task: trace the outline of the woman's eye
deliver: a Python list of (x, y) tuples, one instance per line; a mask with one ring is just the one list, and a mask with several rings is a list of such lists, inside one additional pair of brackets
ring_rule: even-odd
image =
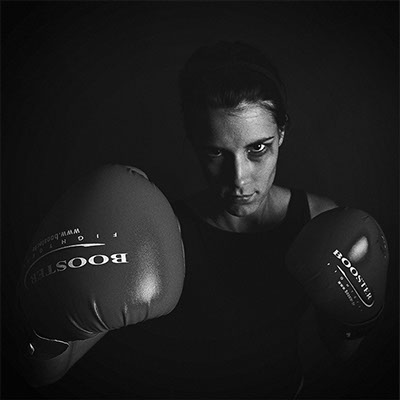
[(257, 155), (264, 154), (266, 151), (269, 145), (263, 144), (256, 144), (249, 149), (249, 153), (252, 155)]
[(217, 149), (214, 149), (210, 148), (212, 149), (207, 149), (206, 151), (206, 155), (212, 158), (216, 158), (221, 156), (222, 154), (221, 150)]

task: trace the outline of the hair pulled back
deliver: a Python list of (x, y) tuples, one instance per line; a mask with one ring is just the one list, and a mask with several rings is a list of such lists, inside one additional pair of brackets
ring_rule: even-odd
[(201, 47), (192, 54), (184, 67), (180, 72), (179, 79), (179, 86), (185, 127), (189, 136), (191, 135), (191, 127), (197, 115), (209, 108), (236, 109), (243, 104), (257, 104), (270, 111), (279, 129), (282, 130), (286, 127), (288, 120), (285, 88), (276, 69), (263, 52), (250, 45), (239, 41), (233, 42), (222, 41), (210, 46)]

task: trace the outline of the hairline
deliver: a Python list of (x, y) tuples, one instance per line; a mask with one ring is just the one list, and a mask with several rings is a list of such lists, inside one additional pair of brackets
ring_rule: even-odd
[(227, 113), (230, 114), (234, 114), (243, 112), (255, 107), (263, 109), (268, 111), (271, 112), (271, 108), (275, 107), (274, 106), (273, 102), (270, 100), (258, 100), (254, 101), (242, 100), (238, 105), (233, 107), (215, 106), (209, 106), (208, 109), (215, 110), (222, 110)]

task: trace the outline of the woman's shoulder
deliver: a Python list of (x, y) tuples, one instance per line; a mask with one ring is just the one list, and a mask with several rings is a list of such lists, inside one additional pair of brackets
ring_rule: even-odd
[[(335, 201), (327, 197), (305, 191), (306, 190), (297, 190), (296, 193), (301, 193), (301, 197), (305, 196), (307, 200), (310, 212), (310, 217), (313, 218), (320, 214), (324, 212), (338, 207)], [(286, 210), (288, 206), (293, 194), (294, 189), (287, 188), (278, 186), (275, 186), (276, 193), (278, 194), (279, 203), (284, 206), (282, 207)]]
[(310, 213), (311, 218), (313, 218), (320, 214), (324, 212), (338, 207), (338, 206), (335, 201), (327, 197), (322, 196), (315, 194), (307, 192), (307, 197), (309, 205)]

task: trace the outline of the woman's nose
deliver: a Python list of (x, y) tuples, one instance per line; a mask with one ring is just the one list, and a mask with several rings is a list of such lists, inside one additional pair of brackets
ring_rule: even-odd
[(248, 160), (243, 157), (239, 156), (238, 156), (234, 158), (233, 173), (233, 181), (234, 187), (243, 190), (245, 190), (247, 184), (249, 179), (250, 173), (250, 166)]

